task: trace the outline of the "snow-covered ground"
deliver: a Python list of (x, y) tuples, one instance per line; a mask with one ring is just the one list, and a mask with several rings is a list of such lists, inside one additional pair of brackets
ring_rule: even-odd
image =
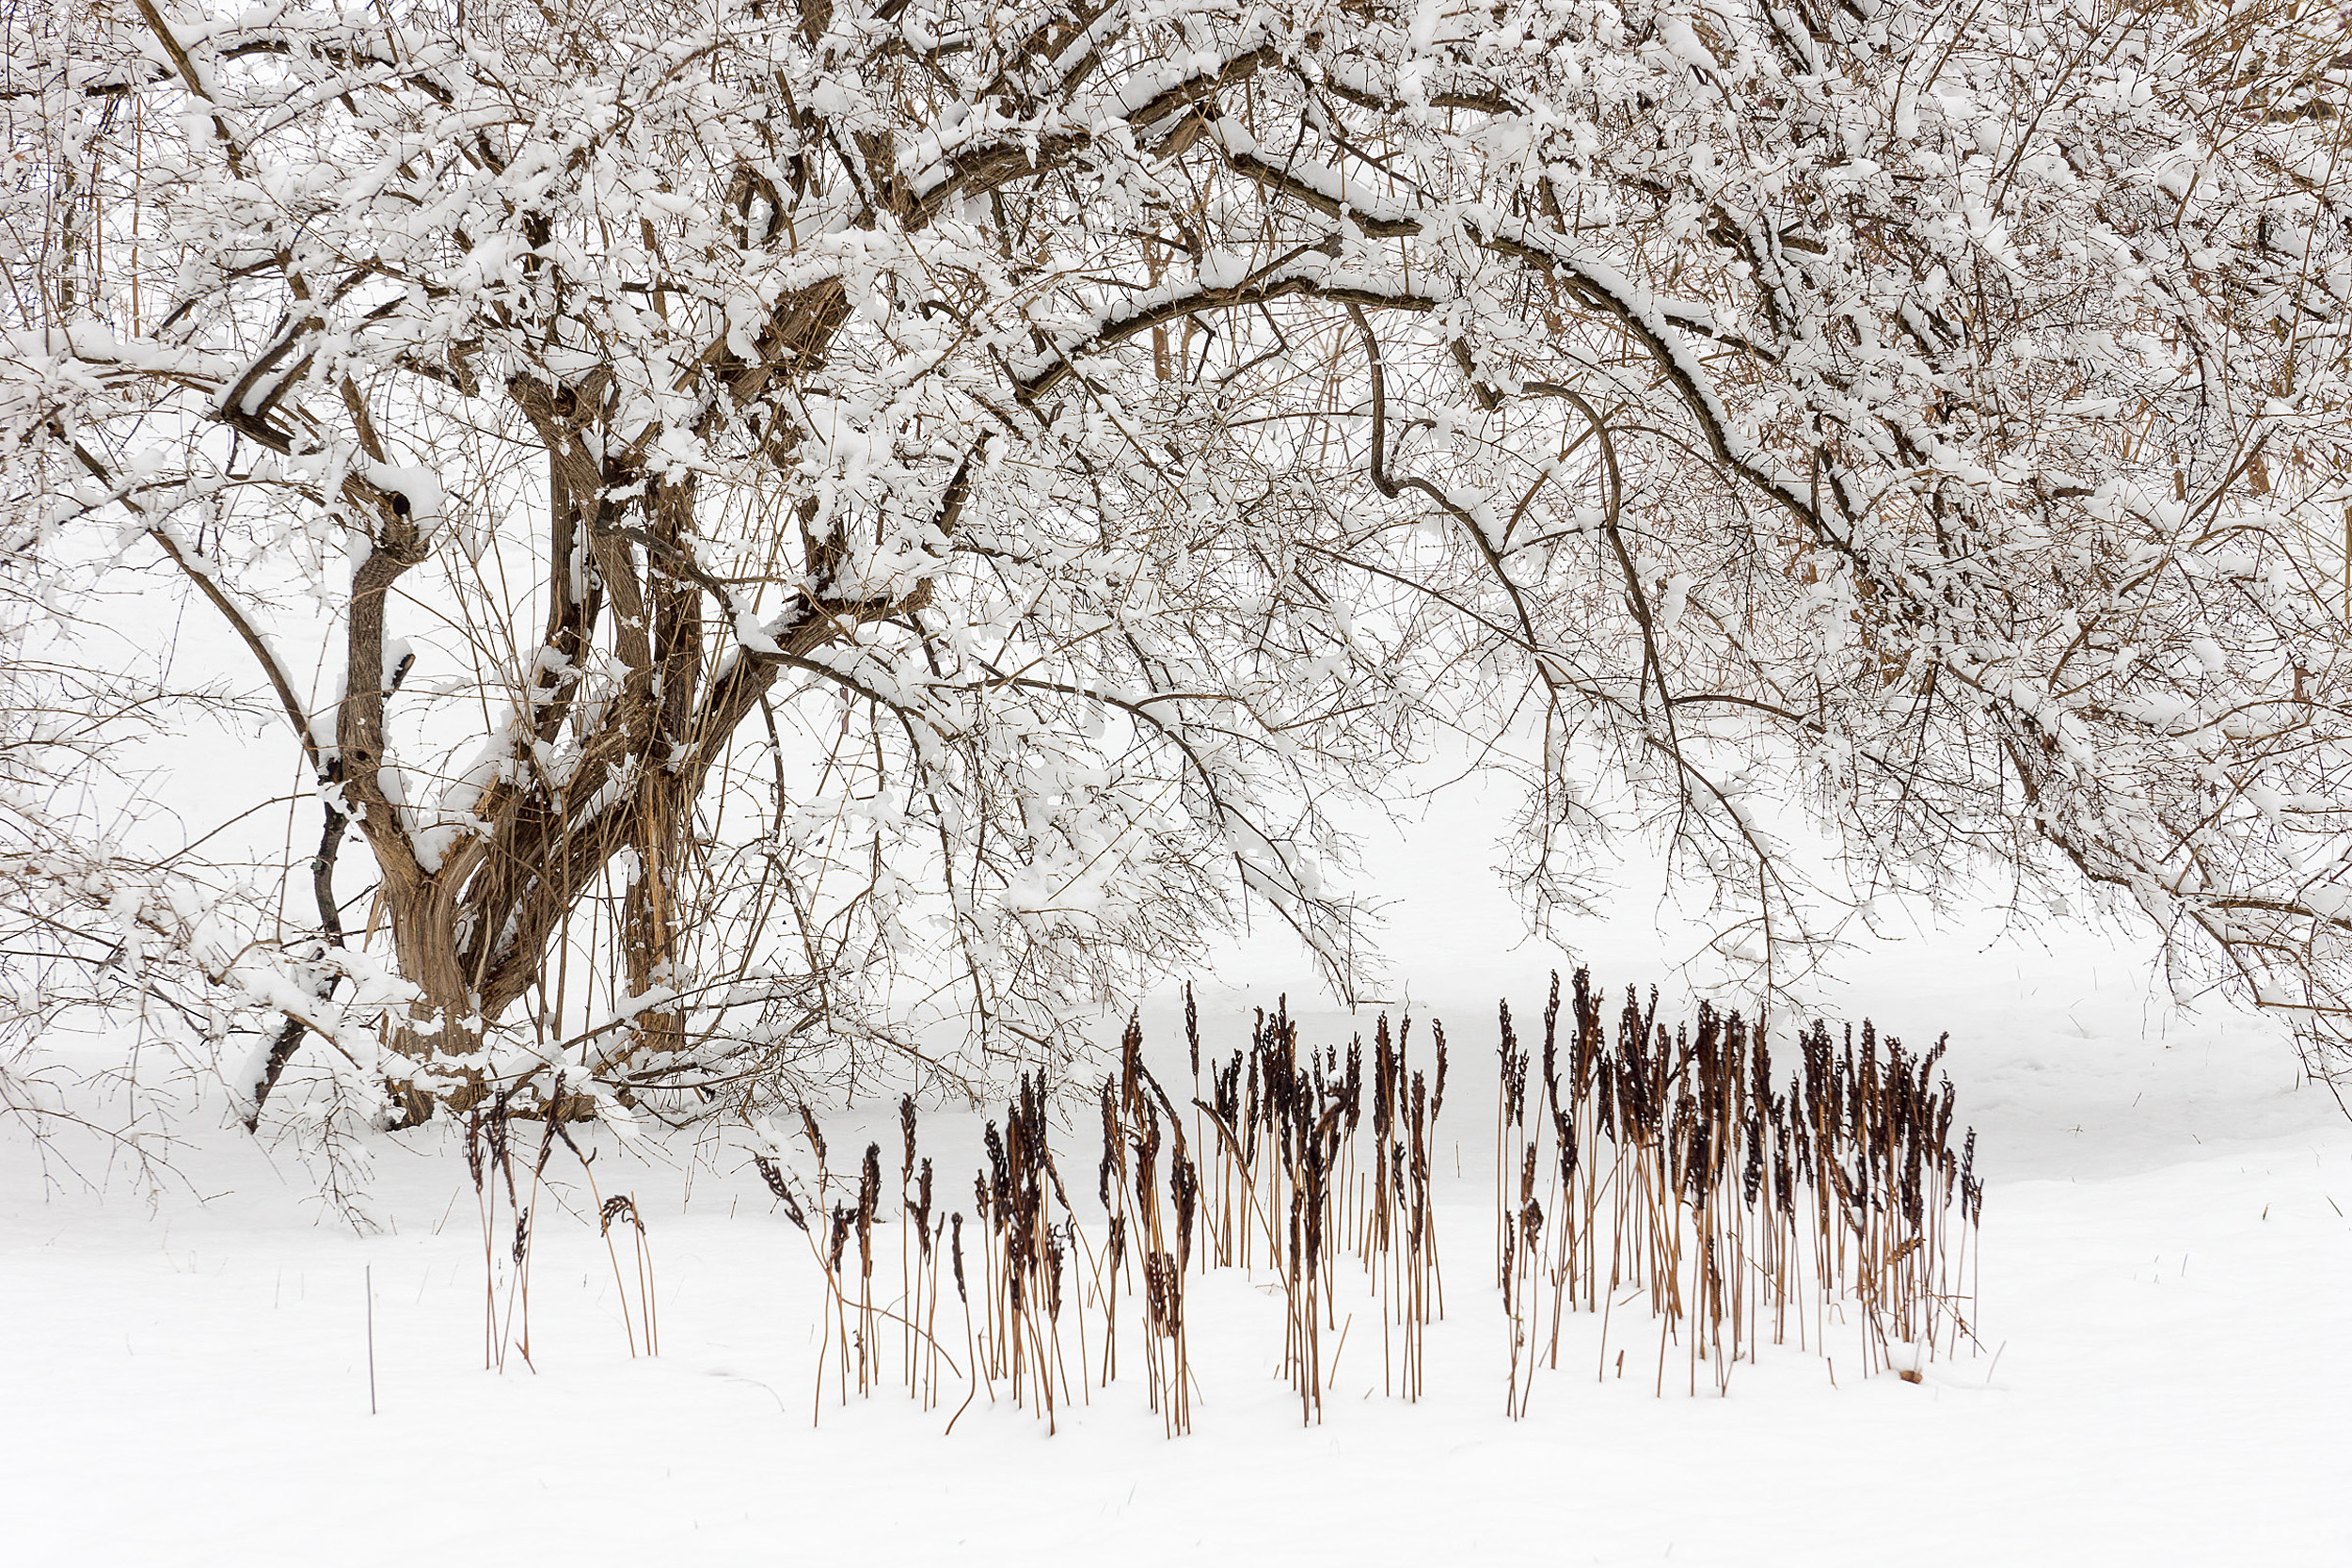
[[(2145, 951), (2125, 939), (2075, 933), (2055, 947), (2006, 940), (1988, 920), (1860, 951), (1838, 1008), (1920, 1041), (1948, 1028), (1963, 1117), (1983, 1133), (1982, 1353), (1932, 1363), (1918, 1385), (1771, 1350), (1721, 1397), (1654, 1396), (1645, 1379), (1595, 1380), (1594, 1325), (1573, 1322), (1522, 1422), (1503, 1418), (1504, 1335), (1493, 1292), (1475, 1289), (1487, 1228), (1486, 1092), (1467, 1076), (1439, 1144), (1450, 1314), (1430, 1336), (1427, 1400), (1383, 1399), (1374, 1328), (1340, 1350), (1324, 1422), (1307, 1429), (1278, 1370), (1282, 1314), (1268, 1279), (1213, 1275), (1191, 1296), (1196, 1433), (1169, 1442), (1133, 1374), (1060, 1417), (1059, 1433), (983, 1393), (946, 1435), (963, 1384), (927, 1412), (899, 1393), (813, 1408), (818, 1274), (735, 1141), (641, 1159), (603, 1139), (601, 1189), (635, 1191), (656, 1259), (661, 1355), (633, 1358), (586, 1195), (537, 1225), (530, 1369), (483, 1371), (484, 1252), (474, 1193), (453, 1142), (428, 1129), (376, 1150), (378, 1234), (359, 1235), (322, 1204), (301, 1167), (225, 1132), (197, 1138), (179, 1160), (188, 1186), (148, 1198), (45, 1180), (20, 1139), (0, 1166), (0, 1494), (8, 1501), (6, 1560), (18, 1563), (807, 1562), (1543, 1562), (2337, 1564), (2352, 1561), (2341, 1472), (2352, 1440), (2352, 1125), (2269, 1025), (2217, 1009), (2186, 1019), (2152, 997)], [(1389, 935), (1419, 1012), (1447, 1019), (1464, 1066), (1491, 1058), (1495, 992), (1534, 1016), (1553, 952), (1511, 946), (1512, 921), (1460, 830), (1433, 829), (1380, 854), (1406, 898)], [(1247, 1011), (1297, 971), (1285, 949), (1242, 943), (1200, 993), (1210, 1049), (1244, 1043)], [(1659, 976), (1680, 939), (1636, 902), (1577, 950), (1611, 984)], [(979, 1117), (928, 1110), (921, 1130), (949, 1203), (968, 1207)], [(896, 1111), (875, 1103), (833, 1117), (835, 1151), (878, 1137), (896, 1166)], [(1343, 1040), (1371, 1018), (1310, 1011), (1305, 1038)], [(1174, 998), (1162, 992), (1145, 1015), (1161, 1051), (1174, 1040)]]

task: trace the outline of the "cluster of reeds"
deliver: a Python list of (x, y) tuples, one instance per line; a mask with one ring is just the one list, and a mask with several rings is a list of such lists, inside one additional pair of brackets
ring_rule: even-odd
[[(586, 1181), (613, 1272), (616, 1297), (631, 1355), (659, 1354), (658, 1296), (648, 1231), (633, 1194), (602, 1195), (596, 1185), (593, 1152), (581, 1149), (559, 1116), (548, 1109), (564, 1104), (561, 1077), (546, 1102), (518, 1102), (516, 1090), (502, 1091), (467, 1112), (462, 1125), (467, 1166), (476, 1195), (485, 1255), (485, 1368), (504, 1370), (510, 1348), (532, 1367), (529, 1314), (531, 1261), (536, 1234), (532, 1216), (544, 1209), (547, 1168), (559, 1142), (576, 1158)], [(529, 1199), (524, 1198), (516, 1172), (517, 1124), (539, 1120), (538, 1148), (529, 1163)], [(632, 1250), (634, 1272), (623, 1268), (612, 1232), (616, 1222), (625, 1219)], [(502, 1193), (512, 1239), (502, 1254), (497, 1243)]]
[[(1054, 1430), (1057, 1403), (1070, 1401), (1072, 1390), (1060, 1334), (1076, 1223), (1051, 1148), (1048, 1097), (1042, 1074), (1024, 1074), (1007, 1113), (1002, 1134), (993, 1120), (985, 1131), (989, 1165), (975, 1178), (982, 1263), (977, 1363), (993, 1399), (997, 1381), (1007, 1383), (1013, 1402), (1034, 1409)], [(1086, 1386), (1083, 1323), (1077, 1331), (1081, 1354), (1080, 1390)], [(1057, 1204), (1063, 1219), (1053, 1217)]]
[[(1271, 1018), (1259, 1011), (1250, 1045), (1210, 1071), (1210, 1099), (1194, 1101), (1217, 1134), (1218, 1156), (1210, 1177), (1218, 1228), (1217, 1262), (1252, 1268), (1254, 1236), (1283, 1286), (1288, 1319), (1282, 1366), (1310, 1421), (1319, 1418), (1325, 1384), (1345, 1345), (1333, 1273), (1343, 1255), (1353, 1251), (1374, 1280), (1382, 1323), (1384, 1386), (1418, 1399), (1422, 1385), (1422, 1329), (1443, 1309), (1430, 1180), (1433, 1127), (1444, 1095), (1446, 1058), (1442, 1031), (1437, 1029), (1436, 1093), (1426, 1074), (1405, 1065), (1410, 1022), (1392, 1038), (1385, 1014), (1377, 1025), (1371, 1073), (1372, 1133), (1369, 1160), (1359, 1149), (1367, 1085), (1361, 1040), (1353, 1041), (1343, 1058), (1336, 1046), (1302, 1049), (1284, 999)], [(1197, 1026), (1187, 995), (1187, 1029), (1198, 1080)], [(1326, 1328), (1340, 1330), (1327, 1369), (1321, 1352)]]
[(1132, 1260), (1140, 1270), (1144, 1361), (1151, 1402), (1173, 1436), (1190, 1430), (1191, 1415), (1184, 1297), (1200, 1212), (1200, 1180), (1178, 1107), (1143, 1063), (1141, 1024), (1132, 1017), (1122, 1037), (1120, 1071), (1104, 1079), (1099, 1095), (1104, 1147), (1097, 1191), (1106, 1213), (1107, 1248), (1095, 1274), (1102, 1286), (1104, 1331), (1104, 1385), (1117, 1376), (1117, 1303)]
[[(1130, 1021), (1118, 1070), (1100, 1084), (1103, 1145), (1098, 1173), (1099, 1248), (1073, 1207), (1053, 1150), (1050, 1089), (1042, 1075), (1024, 1075), (1002, 1120), (986, 1123), (986, 1164), (975, 1175), (968, 1250), (966, 1214), (935, 1202), (932, 1162), (917, 1159), (917, 1111), (912, 1096), (901, 1099), (900, 1286), (895, 1301), (875, 1292), (873, 1227), (881, 1221), (880, 1146), (868, 1146), (850, 1202), (848, 1182), (833, 1176), (821, 1127), (804, 1108), (801, 1130), (818, 1164), (813, 1194), (770, 1153), (753, 1161), (787, 1219), (803, 1232), (826, 1282), (826, 1325), (817, 1381), (819, 1405), (829, 1371), (841, 1398), (874, 1392), (890, 1379), (878, 1350), (884, 1322), (900, 1323), (902, 1354), (895, 1376), (930, 1407), (939, 1402), (940, 1370), (964, 1376), (935, 1333), (944, 1266), (963, 1311), (970, 1382), (965, 1406), (982, 1391), (1033, 1410), (1054, 1430), (1059, 1409), (1095, 1387), (1089, 1302), (1100, 1325), (1101, 1386), (1119, 1376), (1121, 1315), (1134, 1319), (1152, 1404), (1172, 1435), (1190, 1430), (1192, 1380), (1186, 1352), (1185, 1283), (1204, 1220), (1200, 1177), (1178, 1106), (1142, 1061), (1140, 1024)], [(1070, 1344), (1075, 1344), (1078, 1378), (1070, 1377)]]
[[(961, 1369), (940, 1350), (935, 1333), (944, 1233), (950, 1218), (934, 1204), (932, 1161), (922, 1158), (918, 1179), (915, 1104), (910, 1095), (901, 1099), (902, 1156), (899, 1225), (899, 1291), (895, 1301), (877, 1296), (874, 1279), (878, 1249), (875, 1231), (883, 1219), (882, 1154), (879, 1143), (869, 1143), (859, 1164), (853, 1200), (830, 1169), (828, 1146), (816, 1117), (803, 1106), (800, 1120), (818, 1169), (813, 1195), (797, 1186), (776, 1160), (762, 1153), (754, 1164), (786, 1216), (801, 1233), (822, 1276), (826, 1293), (814, 1399), (821, 1406), (826, 1373), (834, 1372), (838, 1399), (846, 1403), (852, 1383), (862, 1397), (877, 1392), (885, 1384), (885, 1344), (895, 1324), (898, 1354), (897, 1379), (929, 1410), (939, 1402), (941, 1364), (960, 1377)], [(964, 1292), (960, 1213), (955, 1215), (955, 1284), (960, 1296)], [(854, 1285), (848, 1275), (851, 1239), (856, 1242)]]
[(1669, 1030), (1629, 987), (1610, 1040), (1600, 996), (1582, 969), (1574, 977), (1568, 1034), (1562, 1038), (1558, 975), (1547, 1007), (1539, 1072), (1502, 1008), (1497, 1113), (1497, 1255), (1511, 1335), (1510, 1409), (1523, 1414), (1535, 1365), (1534, 1327), (1549, 1316), (1544, 1363), (1556, 1368), (1564, 1310), (1601, 1314), (1601, 1375), (1608, 1375), (1610, 1317), (1641, 1299), (1659, 1323), (1658, 1390), (1679, 1343), (1693, 1393), (1703, 1367), (1719, 1390), (1767, 1338), (1826, 1348), (1832, 1320), (1860, 1319), (1867, 1370), (1892, 1366), (1915, 1377), (1917, 1360), (1973, 1334), (1966, 1243), (1981, 1209), (1972, 1132), (1953, 1149), (1954, 1090), (1947, 1074), (1932, 1082), (1946, 1045), (1917, 1055), (1864, 1022), (1858, 1046), (1849, 1027), (1841, 1053), (1820, 1022), (1801, 1037), (1801, 1067), (1779, 1085), (1764, 1031), (1702, 1003), (1694, 1025)]
[(900, 1259), (904, 1310), (900, 1338), (905, 1383), (926, 1410), (935, 1408), (939, 1400), (941, 1357), (935, 1336), (940, 1286), (941, 1242), (948, 1216), (935, 1206), (933, 1162), (928, 1157), (918, 1161), (916, 1105), (911, 1094), (900, 1101), (902, 1140)]
[[(1120, 1376), (1122, 1329), (1169, 1434), (1190, 1431), (1194, 1396), (1185, 1283), (1195, 1269), (1270, 1270), (1285, 1302), (1282, 1367), (1307, 1422), (1318, 1420), (1355, 1313), (1339, 1287), (1352, 1259), (1381, 1321), (1383, 1392), (1415, 1401), (1425, 1393), (1426, 1330), (1446, 1314), (1433, 1172), (1450, 1069), (1445, 1031), (1433, 1022), (1426, 1066), (1409, 1061), (1413, 1019), (1378, 1016), (1371, 1044), (1306, 1046), (1285, 1003), (1257, 1016), (1248, 1047), (1204, 1065), (1190, 991), (1184, 1015), (1193, 1122), (1145, 1062), (1140, 1021), (1129, 1019), (1116, 1069), (1098, 1085), (1101, 1151), (1094, 1202), (1081, 1221), (1053, 1153), (1051, 1086), (1025, 1074), (1002, 1118), (987, 1122), (968, 1259), (965, 1214), (934, 1202), (931, 1161), (918, 1161), (915, 1102), (901, 1099), (900, 1275), (896, 1300), (877, 1293), (875, 1225), (886, 1222), (880, 1145), (868, 1144), (853, 1184), (832, 1177), (817, 1119), (801, 1114), (818, 1173), (812, 1199), (766, 1154), (755, 1163), (827, 1278), (827, 1325), (818, 1394), (831, 1367), (842, 1400), (898, 1381), (929, 1408), (940, 1402), (941, 1369), (970, 1383), (961, 1412), (985, 1389), (1056, 1423), (1057, 1410)], [(1790, 1337), (1827, 1354), (1833, 1324), (1861, 1324), (1867, 1368), (1917, 1375), (1917, 1361), (1973, 1337), (1972, 1237), (1981, 1205), (1971, 1132), (1953, 1148), (1954, 1088), (1937, 1070), (1945, 1047), (1915, 1054), (1865, 1024), (1839, 1046), (1820, 1022), (1800, 1037), (1800, 1066), (1779, 1084), (1763, 1030), (1703, 1004), (1693, 1024), (1670, 1029), (1629, 989), (1612, 1037), (1601, 996), (1578, 970), (1566, 1018), (1554, 974), (1539, 1049), (1522, 1042), (1507, 1004), (1500, 1009), (1493, 1185), (1495, 1277), (1508, 1330), (1505, 1411), (1525, 1415), (1538, 1369), (1558, 1369), (1565, 1324), (1579, 1311), (1597, 1317), (1598, 1376), (1624, 1375), (1621, 1314), (1642, 1302), (1658, 1326), (1657, 1392), (1677, 1364), (1724, 1389), (1738, 1362)], [(935, 1337), (944, 1263), (964, 1311), (967, 1375)], [(895, 1371), (881, 1352), (888, 1322), (900, 1325)]]
[[(642, 1331), (644, 1354), (660, 1354), (660, 1322), (648, 1230), (633, 1194), (615, 1194), (599, 1203), (600, 1233), (605, 1242), (613, 1269), (626, 1330), (630, 1336), (632, 1356), (638, 1352), (637, 1335)], [(637, 1313), (632, 1324), (628, 1309), (629, 1279), (625, 1275), (612, 1237), (616, 1223), (627, 1220), (627, 1234), (632, 1246)]]
[[(1443, 1315), (1443, 1291), (1431, 1180), (1437, 1121), (1444, 1101), (1449, 1064), (1443, 1024), (1432, 1023), (1435, 1061), (1434, 1081), (1406, 1063), (1412, 1019), (1406, 1014), (1392, 1040), (1385, 1013), (1376, 1022), (1372, 1072), (1374, 1156), (1368, 1188), (1359, 1180), (1353, 1206), (1359, 1246), (1383, 1306), (1383, 1392), (1391, 1393), (1391, 1333), (1395, 1330), (1394, 1391), (1417, 1402), (1424, 1390), (1424, 1340), (1427, 1324)], [(1350, 1066), (1360, 1056), (1360, 1042), (1350, 1043)]]

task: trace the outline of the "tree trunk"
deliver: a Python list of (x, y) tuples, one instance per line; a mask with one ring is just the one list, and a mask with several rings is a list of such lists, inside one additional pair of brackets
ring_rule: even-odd
[[(440, 1058), (469, 1055), (481, 1041), (480, 1001), (468, 984), (456, 940), (460, 910), (438, 877), (427, 879), (418, 885), (387, 891), (386, 901), (399, 970), (421, 993), (409, 1006), (406, 1021), (395, 1025), (389, 1044), (395, 1055), (421, 1065), (437, 1063)], [(468, 1069), (459, 1084), (394, 1078), (387, 1085), (400, 1112), (399, 1125), (415, 1125), (428, 1118), (437, 1101), (460, 1112), (479, 1102), (485, 1093), (479, 1069)]]
[[(675, 779), (660, 769), (648, 769), (640, 779), (640, 811), (631, 826), (630, 846), (636, 860), (624, 900), (623, 942), (629, 992), (632, 998), (675, 982), (677, 957), (675, 869), (687, 826), (675, 805), (682, 794)], [(657, 1007), (639, 1014), (634, 1022), (634, 1042), (628, 1055), (634, 1064), (684, 1047), (683, 1013), (673, 1007)]]

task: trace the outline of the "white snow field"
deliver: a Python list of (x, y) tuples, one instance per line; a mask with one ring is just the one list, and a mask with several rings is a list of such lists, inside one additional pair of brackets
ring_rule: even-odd
[[(1376, 1322), (1359, 1299), (1315, 1427), (1278, 1372), (1283, 1317), (1267, 1275), (1196, 1277), (1187, 1309), (1197, 1386), (1192, 1435), (1169, 1441), (1134, 1372), (1045, 1423), (983, 1391), (943, 1434), (968, 1389), (950, 1376), (931, 1411), (898, 1391), (815, 1402), (820, 1274), (759, 1182), (741, 1137), (636, 1156), (598, 1132), (600, 1191), (634, 1190), (653, 1251), (661, 1354), (634, 1357), (591, 1199), (556, 1158), (569, 1212), (542, 1208), (532, 1265), (532, 1366), (483, 1370), (485, 1256), (476, 1198), (455, 1139), (435, 1128), (382, 1140), (370, 1203), (383, 1228), (362, 1235), (324, 1205), (301, 1165), (227, 1131), (190, 1139), (180, 1186), (148, 1200), (118, 1179), (94, 1193), (10, 1140), (0, 1219), (0, 1465), (9, 1563), (807, 1563), (1454, 1562), (2345, 1564), (2352, 1557), (2342, 1466), (2352, 1450), (2352, 1125), (2269, 1025), (2217, 1006), (2188, 1017), (2153, 1000), (2145, 950), (2121, 938), (2071, 935), (2057, 948), (2002, 938), (1991, 919), (1857, 952), (1836, 1010), (1921, 1042), (1948, 1028), (1962, 1117), (1982, 1134), (1981, 1351), (1932, 1361), (1917, 1384), (1771, 1346), (1719, 1396), (1654, 1386), (1656, 1328), (1615, 1328), (1631, 1370), (1601, 1382), (1596, 1324), (1572, 1317), (1520, 1422), (1502, 1416), (1506, 1340), (1487, 1259), (1495, 992), (1534, 1019), (1554, 954), (1509, 947), (1510, 916), (1456, 837), (1435, 832), (1392, 854), (1400, 883), (1420, 887), (1389, 933), (1420, 1015), (1448, 1020), (1461, 1077), (1438, 1131), (1448, 1315), (1429, 1332), (1425, 1401), (1383, 1398)], [(1262, 936), (1200, 987), (1206, 1049), (1231, 1051), (1294, 960)], [(1577, 951), (1609, 985), (1663, 975), (1674, 942), (1637, 903)], [(969, 1209), (981, 1117), (927, 1108), (920, 1128), (946, 1204)], [(827, 1118), (837, 1170), (872, 1136), (898, 1161), (896, 1107), (881, 1100)], [(1309, 1011), (1303, 1037), (1316, 1045), (1373, 1027), (1372, 1012)], [(1145, 1010), (1157, 1060), (1180, 1058), (1173, 990)], [(1066, 1141), (1068, 1165), (1093, 1174), (1093, 1130), (1079, 1120)]]

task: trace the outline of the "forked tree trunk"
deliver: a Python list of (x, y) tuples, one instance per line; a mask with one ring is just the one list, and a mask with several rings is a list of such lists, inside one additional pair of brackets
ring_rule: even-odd
[[(420, 1064), (468, 1054), (536, 986), (576, 908), (622, 858), (621, 920), (602, 956), (620, 970), (626, 1003), (676, 980), (695, 800), (735, 727), (755, 709), (785, 662), (840, 634), (844, 625), (910, 612), (928, 598), (921, 591), (898, 602), (809, 596), (781, 630), (782, 657), (744, 650), (722, 672), (706, 660), (702, 594), (727, 591), (704, 575), (692, 552), (693, 481), (660, 477), (604, 437), (596, 387), (553, 393), (519, 383), (514, 392), (549, 451), (548, 615), (545, 639), (519, 695), (524, 711), (506, 769), (470, 806), (471, 829), (428, 868), (381, 773), (388, 681), (364, 677), (383, 669), (386, 594), (426, 545), (396, 495), (386, 507), (374, 551), (356, 577), (349, 631), (349, 682), (337, 726), (345, 798), (382, 870), (381, 909), (400, 973), (420, 993), (388, 1040), (394, 1053)], [(686, 1045), (684, 1008), (656, 1005), (632, 1019), (622, 1049), (601, 1040), (607, 1076), (640, 1075)], [(390, 1085), (406, 1119), (422, 1119), (437, 1102), (463, 1111), (498, 1088), (470, 1069)], [(577, 698), (600, 634), (620, 674), (585, 722)], [(551, 776), (543, 758), (551, 748), (565, 753), (568, 771)], [(961, 475), (941, 521), (949, 527), (962, 490)], [(569, 1005), (564, 1028), (581, 1022)]]

